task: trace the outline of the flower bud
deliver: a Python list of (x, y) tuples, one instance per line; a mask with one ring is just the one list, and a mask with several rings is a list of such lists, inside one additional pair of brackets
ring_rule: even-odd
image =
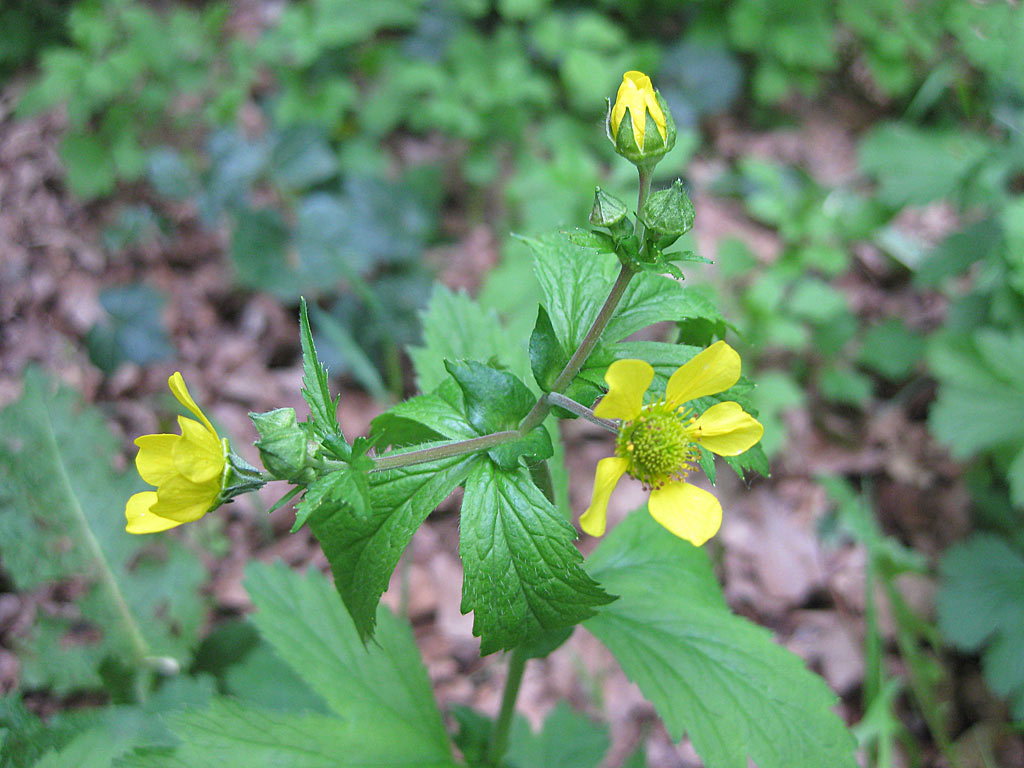
[(618, 90), (614, 105), (610, 105), (606, 126), (609, 138), (615, 146), (616, 152), (637, 165), (650, 169), (674, 146), (676, 138), (675, 124), (667, 104), (652, 84), (648, 76), (638, 71), (628, 71), (623, 76), (623, 81)]
[(653, 239), (659, 247), (666, 247), (692, 228), (695, 216), (694, 207), (683, 186), (682, 181), (677, 179), (670, 188), (656, 192), (650, 195), (644, 205), (641, 214), (642, 219)]
[(595, 201), (589, 219), (591, 224), (611, 230), (614, 235), (624, 234), (630, 229), (627, 217), (628, 209), (625, 203), (618, 198), (597, 187), (595, 191)]

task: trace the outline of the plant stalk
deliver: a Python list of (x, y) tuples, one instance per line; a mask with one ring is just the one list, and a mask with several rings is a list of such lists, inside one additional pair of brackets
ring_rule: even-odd
[(495, 722), (486, 756), (486, 764), (497, 768), (506, 752), (515, 704), (522, 680), (526, 663), (528, 659), (524, 650), (520, 647), (513, 650), (509, 661), (508, 672), (504, 689), (500, 712)]

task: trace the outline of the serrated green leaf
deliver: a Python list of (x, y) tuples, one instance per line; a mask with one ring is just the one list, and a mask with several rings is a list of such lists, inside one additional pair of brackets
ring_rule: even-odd
[[(168, 655), (186, 664), (205, 611), (198, 591), (207, 574), (196, 556), (171, 537), (137, 537), (126, 533), (123, 511), (127, 498), (142, 485), (134, 472), (114, 472), (113, 465), (118, 446), (98, 411), (82, 405), (77, 396), (65, 389), (52, 387), (39, 372), (28, 370), (22, 399), (0, 413), (0, 539), (5, 569), (17, 589), (25, 591), (66, 579), (84, 579), (86, 589), (78, 601), (80, 617), (44, 617), (25, 641), (18, 643), (22, 682), (27, 687), (52, 687), (57, 693), (99, 686), (98, 664), (109, 655), (135, 665), (148, 655)], [(72, 627), (91, 627), (97, 631), (66, 642)]]
[(308, 684), (304, 681), (265, 643), (260, 643), (245, 655), (241, 661), (229, 667), (225, 675), (225, 691), (250, 705), (287, 712), (306, 712), (327, 713), (328, 709), (322, 698), (311, 690)]
[(460, 552), (464, 569), (462, 613), (474, 612), (473, 634), (481, 638), (481, 652), (485, 655), (500, 649), (509, 649), (540, 640), (546, 634), (575, 624), (593, 615), (595, 607), (613, 599), (581, 569), (582, 557), (572, 543), (577, 533), (533, 483), (525, 469), (506, 471), (487, 461), (477, 463), (466, 482), (460, 529)]
[(799, 765), (856, 767), (854, 740), (831, 709), (837, 698), (818, 677), (809, 672), (800, 659), (772, 642), (769, 632), (729, 612), (705, 554), (659, 527), (643, 509), (627, 517), (604, 540), (587, 562), (589, 572), (608, 589), (621, 595), (620, 600), (602, 608), (585, 625), (611, 650), (627, 674), (654, 705), (674, 740), (688, 735), (707, 768), (746, 768), (749, 758), (761, 768), (789, 768)]
[(478, 434), (466, 415), (462, 392), (457, 383), (449, 377), (431, 393), (415, 396), (394, 406), (384, 413), (376, 417), (371, 424), (371, 434), (379, 439), (379, 445), (393, 445), (397, 447), (432, 441), (442, 437), (458, 440), (475, 438)]
[(427, 768), (447, 768), (454, 765), (450, 758), (434, 759), (429, 752), (416, 755), (415, 746), (400, 742), (373, 721), (353, 720), (314, 714), (297, 715), (256, 708), (225, 698), (215, 700), (210, 707), (171, 716), (168, 723), (183, 743), (175, 750), (145, 750), (122, 758), (118, 768), (282, 768), (379, 768), (383, 766), (423, 766)]
[(1015, 720), (1024, 721), (1024, 670), (1020, 662), (1024, 655), (1024, 557), (1004, 540), (992, 535), (980, 534), (948, 550), (941, 563), (941, 584), (937, 599), (939, 628), (952, 643), (967, 651), (984, 650), (983, 665), (986, 681), (997, 694), (1009, 700)]
[(408, 350), (416, 371), (417, 383), (421, 391), (432, 392), (448, 378), (443, 360), (469, 360), (484, 363), (495, 361), (519, 377), (528, 375), (529, 367), (525, 348), (508, 334), (494, 311), (485, 309), (463, 292), (453, 292), (438, 283), (434, 290), (428, 308), (422, 315), (423, 345)]
[(323, 507), (309, 519), (308, 523), (330, 562), (336, 587), (351, 615), (360, 636), (365, 640), (372, 636), (380, 597), (388, 587), (391, 575), (412, 536), (429, 514), (458, 485), (462, 483), (479, 456), (470, 454), (370, 474), (370, 504), (361, 511), (346, 507)]
[(125, 735), (115, 736), (103, 729), (96, 729), (77, 735), (63, 748), (46, 753), (32, 768), (67, 768), (71, 766), (78, 768), (109, 768), (113, 760), (133, 748), (135, 739)]
[(309, 485), (302, 500), (296, 506), (296, 518), (290, 532), (295, 533), (315, 514), (320, 520), (340, 515), (355, 518), (366, 518), (371, 503), (368, 473), (359, 468), (351, 465), (345, 465), (319, 477)]
[(352, 620), (326, 578), (313, 571), (299, 575), (280, 563), (272, 566), (252, 562), (247, 569), (245, 584), (257, 609), (252, 620), (280, 658), (292, 668), (342, 719), (322, 723), (345, 743), (346, 756), (332, 748), (337, 764), (446, 765), (451, 763), (450, 745), (410, 628), (383, 608), (378, 611), (377, 643), (366, 647)]
[(310, 408), (312, 423), (315, 431), (324, 441), (325, 446), (340, 458), (347, 459), (351, 452), (345, 441), (336, 417), (338, 398), (332, 398), (330, 392), (327, 371), (318, 358), (309, 322), (306, 302), (304, 298), (300, 300), (300, 334), (303, 357), (303, 383), (302, 394)]
[[(473, 361), (445, 361), (445, 366), (462, 391), (465, 413), (479, 436), (502, 431), (514, 430), (531, 409), (535, 401), (533, 394), (516, 376)], [(488, 456), (505, 470), (517, 466), (521, 457), (533, 462), (549, 458), (553, 453), (550, 437), (542, 424), (522, 438), (488, 449)]]
[(506, 761), (511, 768), (597, 768), (610, 744), (607, 726), (596, 723), (572, 709), (565, 701), (558, 703), (547, 717), (539, 734), (534, 734), (525, 718), (517, 717), (513, 722)]
[[(587, 333), (609, 293), (618, 272), (619, 261), (613, 256), (596, 254), (591, 250), (574, 245), (562, 233), (526, 241), (535, 252), (535, 270), (545, 297), (545, 303), (555, 335), (564, 349), (575, 350)], [(605, 344), (619, 340), (654, 323), (666, 321), (676, 322), (695, 317), (708, 317), (720, 321), (720, 316), (711, 304), (675, 280), (658, 274), (644, 272), (633, 276), (603, 336)]]

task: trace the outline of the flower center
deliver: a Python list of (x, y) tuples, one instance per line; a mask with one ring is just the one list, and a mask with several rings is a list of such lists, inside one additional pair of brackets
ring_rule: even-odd
[(686, 414), (669, 408), (663, 402), (646, 406), (634, 421), (626, 423), (620, 431), (616, 444), (616, 454), (629, 462), (626, 472), (650, 489), (660, 488), (667, 481), (685, 479), (699, 457), (699, 447), (687, 436), (686, 427), (691, 419), (687, 419)]

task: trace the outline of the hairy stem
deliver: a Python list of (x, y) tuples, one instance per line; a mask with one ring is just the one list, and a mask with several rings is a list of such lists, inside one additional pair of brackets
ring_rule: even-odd
[(547, 395), (547, 401), (552, 406), (559, 407), (571, 412), (584, 419), (614, 433), (619, 432), (619, 424), (614, 420), (606, 419), (596, 416), (593, 410), (559, 393), (552, 392)]
[(486, 755), (486, 761), (489, 766), (499, 766), (507, 749), (510, 730), (515, 703), (528, 659), (522, 647), (513, 650), (511, 654), (500, 711), (495, 723)]
[[(624, 264), (605, 302), (581, 343), (553, 384), (551, 391), (557, 394), (565, 390), (580, 371), (599, 340), (616, 309), (634, 273), (632, 268)], [(541, 423), (551, 409), (546, 397), (541, 397), (524, 419), (519, 428), (520, 433), (525, 434)]]
[(411, 465), (489, 449), (513, 440), (521, 438), (522, 434), (517, 430), (509, 430), (503, 432), (493, 433), (479, 437), (389, 456), (377, 457), (373, 459), (374, 465), (371, 471), (379, 471)]

